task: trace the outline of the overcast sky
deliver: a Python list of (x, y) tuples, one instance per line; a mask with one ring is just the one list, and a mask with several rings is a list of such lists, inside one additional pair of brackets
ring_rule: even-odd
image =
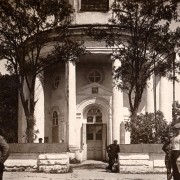
[(5, 74), (7, 74), (7, 72), (5, 68), (5, 65), (6, 61), (4, 60), (0, 60), (0, 73), (4, 75)]

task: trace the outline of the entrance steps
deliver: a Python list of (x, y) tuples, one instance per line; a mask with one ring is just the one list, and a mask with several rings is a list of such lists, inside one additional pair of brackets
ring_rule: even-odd
[(70, 164), (70, 166), (74, 169), (105, 169), (108, 165), (108, 163), (106, 162), (94, 160), (86, 160), (78, 164)]

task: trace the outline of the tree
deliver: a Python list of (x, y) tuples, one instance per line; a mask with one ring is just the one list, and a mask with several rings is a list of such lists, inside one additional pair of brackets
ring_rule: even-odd
[[(165, 120), (162, 112), (158, 111), (157, 111), (155, 116), (155, 113), (149, 113), (137, 115), (137, 120), (136, 118), (135, 126), (132, 126), (130, 121), (125, 124), (127, 130), (131, 132), (133, 131), (134, 132), (134, 136), (132, 137), (131, 142), (133, 144), (146, 143), (144, 144), (155, 143), (164, 143), (168, 137), (170, 131), (171, 133), (172, 131), (172, 126), (168, 124), (166, 120)], [(156, 119), (155, 117), (156, 115)]]
[[(173, 116), (172, 125), (173, 125), (180, 122), (180, 105), (178, 101), (177, 101), (173, 102), (172, 109), (172, 118)], [(175, 104), (175, 108), (174, 106), (174, 102)]]
[(18, 111), (17, 113), (18, 97), (17, 88), (16, 84), (14, 80), (15, 77), (14, 76), (6, 75), (0, 75), (0, 122), (1, 126), (0, 127), (0, 131), (9, 143), (13, 143), (17, 142), (18, 138)]
[[(105, 40), (107, 47), (112, 48), (113, 51), (112, 58), (121, 61), (121, 66), (114, 70), (114, 79), (117, 80), (116, 84), (118, 88), (127, 93), (131, 114), (131, 120), (135, 122), (143, 92), (147, 85), (147, 80), (154, 74), (157, 76), (170, 76), (172, 69), (174, 54), (174, 48), (178, 43), (179, 37), (178, 28), (174, 30), (170, 28), (172, 21), (178, 22), (177, 3), (180, 1), (172, 0), (116, 0), (112, 6), (112, 17), (110, 20), (107, 28), (95, 27), (91, 27), (90, 33), (94, 36), (96, 40)], [(176, 63), (173, 67), (177, 68), (178, 64)]]
[[(84, 52), (84, 48), (82, 46), (82, 42), (70, 40), (71, 31), (68, 30), (71, 24), (73, 11), (72, 6), (65, 0), (12, 0), (1, 0), (0, 7), (0, 53), (1, 51), (0, 57), (8, 60), (7, 68), (11, 73), (15, 73), (17, 78), (18, 89), (22, 104), (25, 113), (27, 124), (26, 134), (27, 138), (27, 142), (33, 142), (33, 134), (35, 121), (34, 112), (36, 101), (34, 93), (35, 83), (37, 76), (43, 72), (47, 68), (53, 64), (55, 64), (69, 60), (75, 60)], [(24, 86), (27, 86), (28, 96), (27, 98)]]

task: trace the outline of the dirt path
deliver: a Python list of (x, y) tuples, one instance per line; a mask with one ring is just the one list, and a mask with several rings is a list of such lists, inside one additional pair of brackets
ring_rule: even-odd
[(50, 174), (40, 173), (20, 172), (5, 172), (4, 176), (4, 180), (74, 180), (72, 179), (79, 180), (166, 180), (166, 175), (164, 174), (140, 174), (125, 174), (113, 173), (109, 173), (102, 169), (89, 169), (91, 170), (85, 169), (76, 169), (72, 172), (74, 173), (62, 174)]

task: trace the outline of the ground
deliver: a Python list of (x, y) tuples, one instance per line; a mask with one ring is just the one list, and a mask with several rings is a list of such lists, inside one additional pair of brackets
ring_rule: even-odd
[(109, 173), (104, 170), (100, 169), (89, 169), (91, 170), (85, 169), (77, 169), (72, 172), (74, 173), (62, 174), (50, 174), (40, 173), (20, 172), (5, 172), (4, 176), (4, 180), (74, 180), (72, 179), (77, 180), (166, 180), (166, 175), (164, 174), (125, 174), (113, 173)]
[(106, 172), (105, 167), (106, 169), (107, 163), (102, 162), (98, 161), (97, 162), (93, 161), (85, 161), (84, 163), (80, 164), (76, 164), (72, 165), (73, 167), (73, 172), (64, 174), (53, 174), (43, 173), (23, 172), (5, 172), (4, 175), (4, 180), (74, 180), (123, 180), (166, 180), (166, 175), (164, 174), (125, 174)]

